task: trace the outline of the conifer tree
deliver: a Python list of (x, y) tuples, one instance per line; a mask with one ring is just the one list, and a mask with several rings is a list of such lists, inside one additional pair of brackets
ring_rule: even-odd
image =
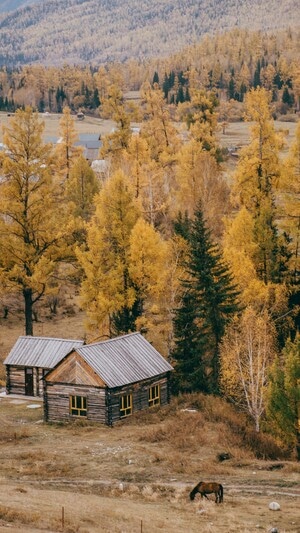
[(298, 333), (294, 341), (289, 340), (286, 345), (283, 351), (283, 360), (277, 357), (272, 366), (270, 372), (270, 379), (268, 393), (267, 415), (275, 434), (277, 434), (290, 446), (295, 447), (297, 460), (300, 461), (300, 429), (299, 425), (300, 415), (300, 337)]
[[(179, 388), (186, 387), (185, 382), (189, 383), (190, 390), (208, 390), (212, 392), (218, 392), (219, 369), (219, 345), (225, 330), (226, 325), (234, 314), (238, 311), (238, 294), (234, 286), (232, 277), (217, 245), (212, 242), (210, 233), (207, 229), (203, 217), (202, 210), (198, 207), (189, 232), (187, 222), (181, 234), (187, 233), (188, 237), (189, 249), (185, 266), (186, 275), (182, 283), (182, 295), (180, 304), (175, 313), (175, 348), (173, 354), (179, 379)], [(209, 375), (205, 386), (204, 371)], [(193, 369), (190, 376), (186, 374), (187, 369)]]

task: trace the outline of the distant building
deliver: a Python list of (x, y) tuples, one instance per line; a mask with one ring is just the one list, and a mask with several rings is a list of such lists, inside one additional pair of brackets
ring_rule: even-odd
[(79, 141), (75, 142), (75, 146), (83, 147), (83, 154), (86, 159), (90, 161), (93, 161), (99, 157), (99, 151), (102, 145), (101, 136), (97, 133), (79, 133)]
[[(101, 135), (98, 133), (80, 133), (78, 136), (79, 140), (75, 142), (75, 146), (79, 146), (83, 148), (83, 154), (85, 158), (89, 161), (93, 161), (99, 158), (99, 151), (102, 146)], [(62, 143), (62, 137), (48, 136), (45, 141), (54, 145)]]
[(94, 172), (99, 178), (104, 179), (109, 176), (108, 175), (109, 171), (109, 166), (107, 161), (103, 159), (96, 159), (92, 161), (91, 166), (91, 167)]

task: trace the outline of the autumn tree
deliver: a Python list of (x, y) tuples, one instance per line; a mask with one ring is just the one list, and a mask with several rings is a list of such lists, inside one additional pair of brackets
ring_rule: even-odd
[(183, 237), (186, 236), (188, 244), (187, 258), (184, 264), (185, 268), (185, 275), (182, 282), (182, 295), (178, 307), (175, 311), (174, 325), (175, 333), (175, 347), (173, 352), (179, 389), (190, 390), (207, 390), (211, 392), (217, 392), (219, 387), (219, 346), (225, 330), (226, 325), (238, 310), (238, 295), (228, 268), (224, 261), (218, 246), (214, 244), (204, 221), (202, 212), (199, 205), (194, 218), (191, 222), (188, 218), (177, 220), (177, 229)]
[(216, 133), (217, 125), (217, 114), (216, 109), (218, 105), (218, 101), (215, 92), (195, 89), (191, 93), (191, 101), (183, 104), (179, 108), (179, 112), (182, 118), (185, 118), (189, 130), (192, 138), (201, 145), (202, 149), (210, 152), (214, 156), (218, 158), (217, 151)]
[(67, 182), (65, 186), (65, 198), (72, 203), (72, 210), (75, 217), (79, 217), (86, 221), (90, 218), (93, 212), (93, 199), (95, 195), (99, 190), (99, 184), (94, 172), (89, 163), (81, 154), (74, 162)]
[(110, 156), (118, 161), (121, 152), (128, 147), (131, 136), (131, 121), (137, 117), (137, 109), (134, 104), (126, 102), (122, 91), (117, 85), (113, 84), (108, 87), (108, 95), (101, 100), (100, 114), (102, 118), (109, 118), (113, 120), (115, 124), (115, 129), (103, 138), (103, 145), (101, 149), (101, 156), (104, 158)]
[(291, 239), (289, 245), (291, 251), (290, 270), (293, 284), (296, 284), (298, 278), (300, 267), (299, 260), (300, 262), (300, 122), (298, 122), (295, 133), (295, 139), (290, 148), (289, 153), (286, 159), (280, 181), (280, 189), (282, 196), (282, 200), (280, 208), (280, 214), (283, 219), (282, 225), (284, 230), (288, 233)]
[(270, 94), (263, 88), (258, 88), (249, 92), (245, 100), (246, 118), (252, 120), (250, 144), (242, 149), (236, 171), (233, 192), (239, 203), (249, 211), (254, 221), (254, 238), (257, 245), (254, 258), (256, 270), (259, 276), (265, 283), (269, 281), (278, 282), (282, 281), (287, 268), (287, 262), (288, 258), (285, 235), (279, 233), (276, 218), (275, 191), (278, 184), (281, 168), (279, 157), (279, 148), (281, 144), (281, 140), (275, 132), (270, 109)]
[(25, 327), (26, 335), (33, 335), (32, 316), (34, 305), (46, 292), (58, 262), (65, 256), (65, 239), (69, 229), (66, 218), (67, 214), (61, 207), (59, 190), (55, 181), (53, 160), (50, 146), (43, 143), (42, 138), (44, 125), (30, 107), (23, 110), (19, 110), (11, 120), (10, 125), (4, 129), (4, 142), (7, 148), (1, 155), (0, 212), (0, 280), (3, 291), (22, 293), (24, 299)]
[(131, 232), (130, 239), (129, 264), (129, 273), (137, 292), (140, 303), (140, 314), (136, 320), (136, 328), (142, 331), (146, 334), (149, 341), (154, 342), (163, 354), (169, 355), (169, 341), (171, 326), (170, 308), (172, 300), (174, 285), (174, 281), (172, 277), (172, 271), (174, 267), (173, 260), (169, 244), (154, 228), (154, 227), (140, 217)]
[(276, 353), (275, 344), (276, 335), (274, 330), (274, 326), (267, 313), (257, 313), (253, 308), (247, 307), (240, 318), (234, 320), (228, 327), (221, 343), (220, 354), (221, 361), (220, 384), (221, 390), (226, 398), (233, 402), (250, 415), (254, 422), (256, 431), (260, 431), (260, 421), (266, 410), (266, 404), (265, 400), (269, 367)]
[(58, 168), (62, 177), (62, 181), (64, 182), (68, 180), (73, 163), (82, 152), (82, 148), (75, 145), (79, 138), (75, 126), (74, 119), (71, 114), (70, 108), (66, 106), (63, 109), (63, 114), (59, 124), (59, 133), (60, 137), (56, 146), (56, 155)]
[(267, 417), (275, 434), (279, 435), (286, 444), (295, 448), (298, 462), (300, 459), (300, 428), (299, 424), (300, 418), (300, 337), (298, 333), (294, 341), (289, 340), (284, 349), (281, 357), (277, 356), (270, 370), (267, 404)]
[(277, 283), (270, 281), (266, 283), (259, 277), (256, 267), (256, 254), (258, 245), (255, 238), (255, 221), (250, 212), (244, 205), (230, 220), (229, 216), (225, 223), (225, 230), (222, 242), (224, 258), (230, 266), (235, 281), (240, 293), (240, 299), (242, 307), (251, 307), (258, 313), (267, 312), (275, 324), (280, 343), (284, 343), (284, 339), (288, 336), (293, 325), (292, 312), (289, 305), (290, 289), (286, 283)]
[(173, 165), (176, 161), (176, 153), (180, 145), (179, 137), (176, 129), (171, 119), (170, 110), (164, 98), (163, 92), (156, 83), (152, 88), (150, 84), (144, 84), (141, 91), (142, 104), (145, 118), (143, 124), (141, 134), (147, 141), (150, 148), (151, 157), (154, 161), (159, 162), (164, 165)]
[(209, 228), (212, 231), (214, 238), (219, 239), (223, 231), (223, 217), (229, 209), (229, 189), (222, 175), (221, 170), (215, 159), (210, 152), (203, 151), (200, 144), (196, 140), (192, 140), (183, 146), (178, 155), (178, 161), (176, 169), (176, 186), (174, 196), (176, 200), (175, 208), (183, 213), (187, 213), (191, 218), (200, 201), (201, 203), (204, 217)]
[(82, 283), (81, 292), (82, 305), (86, 309), (90, 327), (109, 337), (115, 334), (128, 332), (135, 330), (135, 321), (140, 312), (140, 303), (138, 297), (137, 290), (129, 272), (130, 234), (140, 215), (140, 209), (134, 194), (134, 190), (126, 177), (122, 172), (118, 171), (108, 179), (95, 199), (95, 213), (87, 226), (87, 250), (78, 250), (78, 257), (84, 271), (84, 279)]
[(136, 199), (137, 198), (143, 197), (145, 189), (147, 186), (147, 170), (150, 164), (150, 149), (146, 140), (139, 135), (132, 135), (129, 141), (127, 149), (124, 151), (123, 155), (122, 166), (130, 178), (134, 186)]

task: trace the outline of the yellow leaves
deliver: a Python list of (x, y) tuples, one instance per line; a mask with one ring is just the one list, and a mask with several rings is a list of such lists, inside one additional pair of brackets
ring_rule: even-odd
[(65, 238), (68, 231), (68, 225), (67, 214), (60, 207), (59, 203), (60, 199), (59, 192), (52, 176), (53, 162), (48, 145), (44, 145), (42, 139), (43, 124), (39, 121), (38, 115), (29, 108), (24, 111), (19, 110), (13, 118), (5, 133), (6, 144), (9, 149), (8, 153), (3, 154), (2, 172), (4, 179), (0, 185), (1, 193), (0, 201), (1, 229), (0, 243), (1, 257), (1, 263), (5, 271), (6, 283), (14, 285), (15, 289), (20, 292), (29, 288), (34, 291), (34, 295), (43, 293), (55, 268), (55, 263), (64, 257), (66, 245)]
[(130, 263), (129, 272), (134, 283), (139, 287), (139, 291), (145, 296), (150, 297), (156, 295), (161, 291), (164, 286), (166, 267), (166, 245), (165, 243), (151, 225), (140, 218), (137, 222), (132, 230), (130, 237), (130, 253), (129, 251)]
[(200, 144), (193, 140), (185, 144), (179, 153), (176, 177), (176, 186), (174, 198), (175, 199), (174, 208), (175, 214), (179, 211), (187, 213), (191, 219), (200, 201), (202, 208), (204, 217), (215, 238), (219, 238), (223, 228), (222, 217), (229, 207), (229, 189), (225, 181), (222, 176), (220, 169), (215, 159), (210, 152), (203, 151)]

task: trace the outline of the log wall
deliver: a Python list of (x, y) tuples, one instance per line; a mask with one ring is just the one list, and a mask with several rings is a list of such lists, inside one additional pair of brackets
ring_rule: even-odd
[[(85, 419), (106, 424), (108, 423), (107, 419), (106, 398), (106, 390), (89, 386), (70, 385), (55, 383), (49, 383), (45, 382), (44, 391), (44, 414), (45, 420), (50, 422), (67, 421), (78, 418)], [(82, 396), (87, 398), (87, 417), (78, 417), (70, 414), (70, 396)]]
[(111, 425), (120, 419), (120, 397), (127, 394), (127, 395), (132, 394), (132, 413), (141, 410), (149, 408), (148, 397), (150, 387), (156, 385), (160, 385), (160, 405), (166, 405), (169, 401), (169, 383), (168, 376), (166, 375), (158, 379), (157, 377), (135, 384), (109, 391), (109, 399), (110, 409), (108, 415), (108, 423)]
[(132, 413), (140, 410), (149, 408), (148, 396), (149, 388), (154, 385), (160, 385), (160, 405), (166, 405), (169, 401), (169, 384), (168, 373), (158, 379), (157, 377), (152, 379), (116, 389), (110, 389), (92, 386), (56, 383), (44, 381), (44, 417), (46, 421), (53, 422), (68, 421), (79, 417), (70, 414), (70, 396), (83, 396), (87, 398), (87, 416), (79, 418), (101, 423), (111, 425), (120, 420), (120, 396), (125, 395), (132, 394)]
[[(25, 366), (20, 366), (6, 365), (6, 390), (7, 394), (12, 394), (25, 395)], [(39, 368), (33, 368), (33, 388), (34, 396), (43, 396), (43, 384), (42, 380), (43, 376), (43, 369)]]

